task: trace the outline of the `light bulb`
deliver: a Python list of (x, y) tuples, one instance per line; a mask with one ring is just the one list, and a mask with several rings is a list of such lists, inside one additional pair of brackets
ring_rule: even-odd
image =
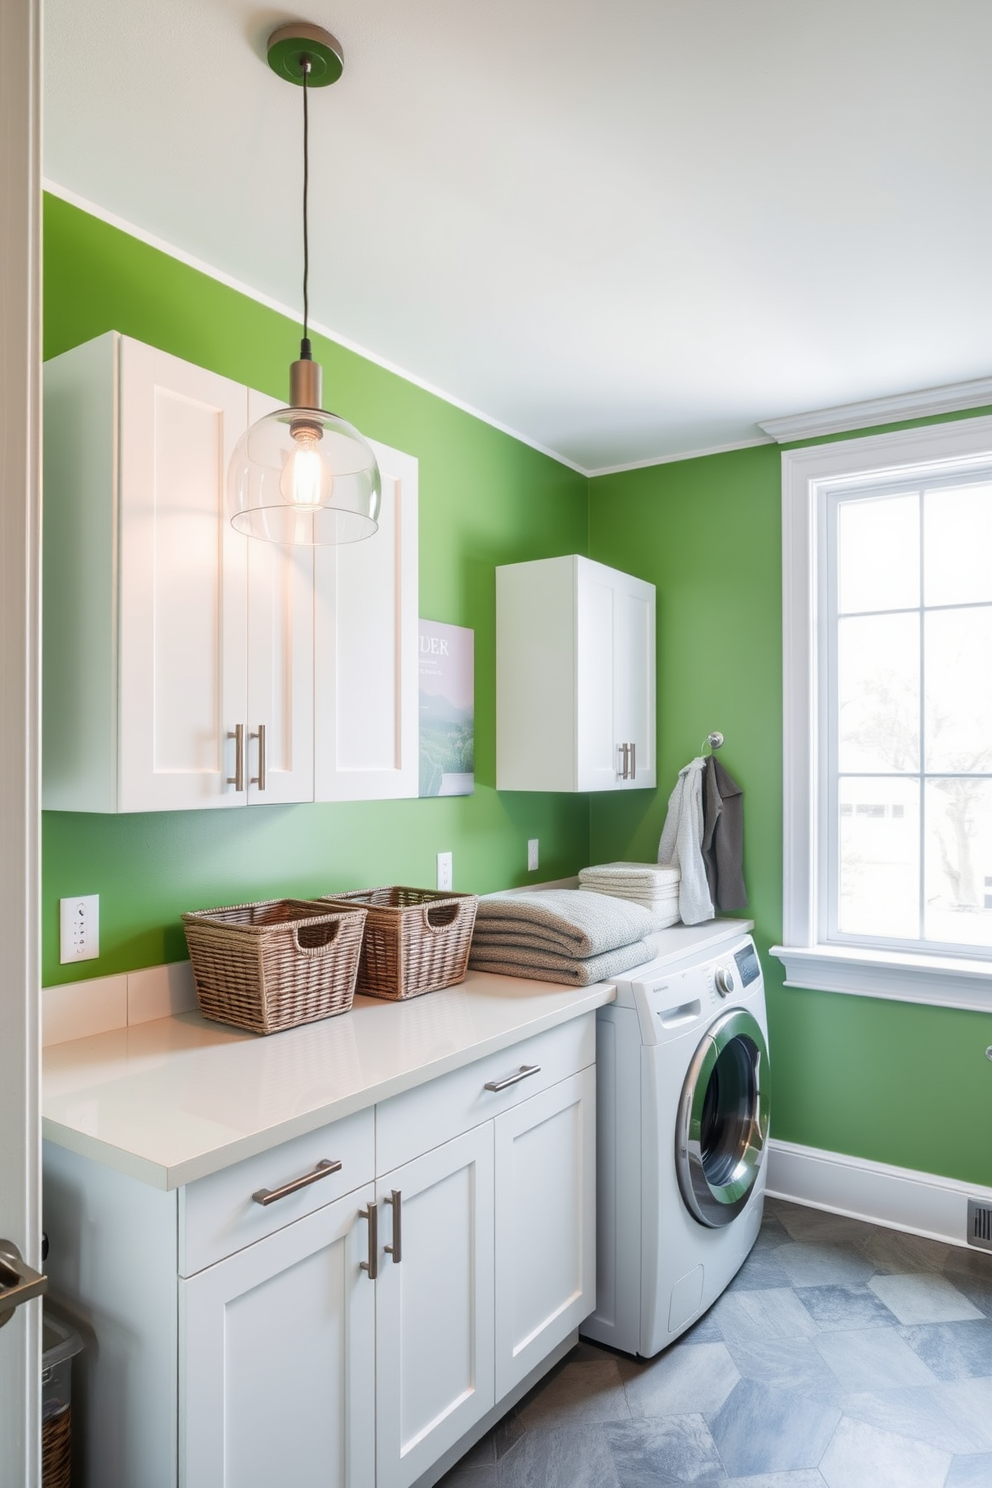
[(319, 448), (319, 435), (309, 426), (291, 430), (296, 447), (287, 460), (280, 478), (280, 490), (285, 500), (293, 506), (314, 510), (326, 505), (330, 499), (333, 483), (331, 471)]

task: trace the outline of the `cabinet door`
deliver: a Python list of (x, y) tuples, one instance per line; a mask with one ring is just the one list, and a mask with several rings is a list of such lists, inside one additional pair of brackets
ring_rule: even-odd
[(496, 1396), (499, 1400), (595, 1309), (595, 1066), (589, 1066), (495, 1119), (496, 1229)]
[(367, 1223), (358, 1213), (374, 1195), (371, 1186), (344, 1197), (180, 1283), (180, 1482), (184, 1488), (271, 1488), (279, 1483), (303, 1488), (365, 1488), (375, 1482), (374, 1387), (374, 1286), (360, 1267), (368, 1251)]
[(377, 1182), (382, 1243), (395, 1245), (395, 1206), (387, 1203), (394, 1189), (400, 1193), (401, 1255), (381, 1255), (376, 1301), (377, 1488), (407, 1488), (494, 1405), (493, 1176), (493, 1126), (488, 1122), (408, 1163)]
[(615, 572), (579, 557), (576, 561), (575, 627), (576, 641), (575, 671), (576, 675), (576, 789), (580, 791), (612, 790), (619, 784), (619, 739), (615, 714), (614, 660), (617, 647), (617, 629)]
[[(313, 800), (313, 698), (314, 550), (308, 546), (283, 546), (256, 539), (246, 539), (248, 551), (247, 645), (247, 786), (249, 803), (291, 803)], [(268, 396), (249, 391), (248, 414), (250, 424), (282, 405)]]
[(230, 528), (226, 503), (226, 474), (233, 447), (247, 424), (247, 390), (228, 380), (130, 339), (121, 337), (120, 422), (119, 810), (140, 811), (243, 805), (247, 796), (228, 782), (235, 774), (235, 727), (246, 719), (246, 598), (247, 540)]
[(580, 791), (648, 788), (655, 785), (655, 586), (581, 557), (577, 561), (576, 621), (576, 723), (577, 787)]
[(315, 549), (315, 799), (323, 801), (417, 797), (419, 784), (418, 673), (417, 648), (418, 610), (418, 464), (414, 458), (372, 442), (382, 477), (382, 504), (378, 532), (362, 542)]
[(633, 752), (628, 755), (628, 775), (616, 782), (621, 790), (654, 787), (656, 780), (655, 742), (656, 724), (655, 593), (653, 586), (630, 576), (617, 573), (614, 594), (613, 718), (617, 741), (629, 743)]

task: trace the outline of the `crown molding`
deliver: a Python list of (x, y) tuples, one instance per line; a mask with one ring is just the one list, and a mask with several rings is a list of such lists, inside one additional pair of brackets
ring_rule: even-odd
[(888, 397), (867, 400), (758, 422), (758, 426), (776, 443), (790, 443), (835, 433), (992, 406), (992, 376)]
[(584, 472), (591, 478), (616, 474), (725, 453), (761, 446), (776, 442), (773, 436), (767, 434), (759, 437), (711, 446), (684, 450), (674, 453), (646, 458), (641, 460), (592, 469)]

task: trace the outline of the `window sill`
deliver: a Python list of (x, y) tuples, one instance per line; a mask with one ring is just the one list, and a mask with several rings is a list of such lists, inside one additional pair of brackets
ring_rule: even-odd
[(770, 951), (781, 960), (786, 970), (785, 986), (985, 1012), (992, 1012), (992, 961), (827, 945), (810, 947), (772, 946)]

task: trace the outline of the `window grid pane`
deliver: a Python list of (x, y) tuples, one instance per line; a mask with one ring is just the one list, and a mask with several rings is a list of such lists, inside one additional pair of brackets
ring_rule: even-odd
[[(827, 706), (831, 720), (826, 827), (829, 939), (992, 956), (992, 602), (992, 481), (981, 481), (885, 495), (850, 494), (836, 498), (830, 529)], [(968, 551), (959, 583), (955, 582), (954, 553)]]

